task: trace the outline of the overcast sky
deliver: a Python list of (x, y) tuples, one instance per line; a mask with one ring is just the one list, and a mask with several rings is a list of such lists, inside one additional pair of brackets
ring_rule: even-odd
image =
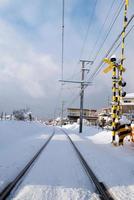
[[(76, 106), (79, 106), (79, 85), (73, 85), (67, 84), (64, 86), (64, 90), (61, 94), (59, 79), (61, 79), (61, 29), (62, 7), (62, 0), (0, 0), (0, 112), (4, 111), (9, 113), (14, 109), (29, 107), (33, 111), (34, 115), (51, 118), (54, 114), (59, 115), (61, 106), (61, 100), (64, 100), (64, 108)], [(93, 16), (92, 13), (96, 0), (65, 0), (65, 43), (64, 66), (64, 79), (68, 79), (79, 80), (80, 76), (80, 64), (78, 63), (79, 59), (92, 59), (104, 38), (109, 25), (112, 21), (122, 0), (115, 1), (110, 13), (101, 36), (100, 31), (113, 0), (98, 0)], [(97, 108), (106, 107), (108, 104), (108, 99), (111, 95), (111, 83), (110, 74), (105, 75), (101, 71), (100, 73), (93, 82), (93, 86), (87, 88), (85, 92), (85, 108)], [(133, 60), (134, 52), (134, 31), (132, 31), (128, 37), (126, 43), (126, 59), (125, 63), (127, 70), (125, 76), (125, 80), (127, 80), (127, 92), (134, 92), (134, 80), (133, 76), (134, 72)], [(95, 68), (117, 36), (122, 29), (123, 15), (122, 11), (111, 32), (94, 65), (90, 66), (92, 72)], [(134, 4), (133, 0), (130, 0), (129, 17), (134, 13)], [(91, 56), (92, 49), (98, 37), (99, 39), (98, 43)], [(88, 36), (87, 33), (87, 29), (90, 25)], [(85, 45), (83, 47), (83, 41), (86, 41)], [(121, 50), (119, 49), (117, 54), (118, 56)], [(85, 76), (88, 78), (90, 73)]]

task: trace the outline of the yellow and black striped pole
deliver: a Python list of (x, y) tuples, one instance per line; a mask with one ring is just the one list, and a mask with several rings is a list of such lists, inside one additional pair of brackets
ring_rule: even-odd
[(103, 61), (108, 64), (108, 67), (103, 70), (104, 73), (107, 73), (113, 69), (112, 78), (112, 90), (113, 94), (112, 101), (112, 142), (114, 145), (116, 133), (116, 124), (120, 117), (122, 113), (121, 103), (120, 103), (123, 96), (125, 96), (125, 94), (122, 89), (126, 84), (127, 83), (123, 82), (123, 78), (122, 76), (125, 69), (123, 66), (124, 62), (124, 56), (125, 40), (125, 36), (127, 24), (127, 15), (129, 0), (125, 0), (125, 1), (124, 20), (122, 36), (122, 44), (121, 59), (121, 63), (116, 62), (116, 58), (115, 55), (110, 58), (112, 59), (105, 58)]
[(116, 132), (116, 124), (117, 114), (117, 110), (118, 98), (117, 93), (118, 89), (117, 84), (117, 68), (116, 63), (113, 63), (113, 67), (112, 78), (112, 90), (113, 94), (112, 101), (112, 141), (114, 144)]
[[(119, 70), (119, 81), (118, 83), (122, 83), (123, 79), (122, 75), (123, 75), (122, 71), (123, 72), (124, 56), (125, 42), (125, 37), (127, 22), (127, 14), (128, 10), (129, 0), (125, 0), (125, 4), (124, 17), (123, 27), (122, 38), (122, 44), (121, 59), (121, 64)], [(119, 115), (121, 115), (122, 111), (121, 105), (120, 104), (122, 97), (122, 91), (123, 93), (122, 89), (122, 85), (120, 84), (119, 85), (119, 92), (118, 90), (119, 96), (119, 101), (118, 105)]]
[(118, 63), (116, 61), (116, 57), (114, 54), (110, 59), (106, 58), (105, 57), (104, 62), (108, 64), (108, 67), (103, 70), (104, 73), (107, 73), (111, 71), (112, 69), (112, 109), (111, 107), (112, 115), (112, 142), (114, 145), (115, 140), (116, 130), (116, 119), (118, 119), (117, 111), (118, 101), (118, 75), (120, 75), (116, 72), (118, 72)]
[[(118, 65), (118, 67), (117, 72), (118, 70), (117, 74), (118, 73), (117, 77), (118, 77), (117, 92), (118, 95), (116, 96), (118, 96), (117, 103), (118, 101), (117, 106), (117, 118), (119, 121), (120, 113), (120, 107), (121, 109), (120, 104), (120, 100), (121, 92), (121, 88), (119, 82), (120, 84), (120, 70), (121, 66)], [(122, 81), (122, 80), (121, 79), (121, 81)]]

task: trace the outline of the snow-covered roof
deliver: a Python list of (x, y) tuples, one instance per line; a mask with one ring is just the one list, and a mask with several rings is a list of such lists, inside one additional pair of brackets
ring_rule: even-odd
[(134, 98), (134, 93), (129, 93), (127, 94), (126, 94), (125, 98)]

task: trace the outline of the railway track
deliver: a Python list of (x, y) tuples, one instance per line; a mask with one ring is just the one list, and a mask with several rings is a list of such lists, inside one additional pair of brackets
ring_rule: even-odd
[(0, 193), (0, 200), (4, 200), (8, 197), (9, 197), (10, 194), (16, 186), (26, 174), (33, 165), (42, 152), (48, 144), (54, 135), (55, 133), (55, 128), (52, 134), (44, 144), (38, 151), (34, 156), (26, 165), (21, 171), (15, 178), (12, 182), (8, 183), (8, 184)]
[(110, 193), (109, 193), (107, 188), (103, 182), (100, 182), (90, 167), (87, 163), (86, 161), (76, 146), (69, 135), (68, 135), (66, 131), (62, 130), (68, 138), (70, 142), (75, 150), (78, 157), (83, 167), (86, 172), (86, 173), (90, 180), (92, 180), (92, 181), (94, 184), (101, 200), (114, 200), (114, 199)]
[[(95, 187), (100, 199), (103, 200), (114, 200), (113, 198), (108, 191), (108, 190), (105, 185), (101, 182), (100, 182), (87, 163), (78, 149), (68, 134), (63, 130), (62, 130), (63, 132), (69, 140), (75, 150), (76, 153), (84, 169), (85, 170), (88, 177), (93, 183)], [(12, 182), (11, 182), (4, 188), (2, 192), (0, 192), (0, 200), (4, 200), (8, 198), (10, 196), (11, 192), (15, 190), (16, 186), (17, 186), (21, 183), (22, 179), (27, 173), (33, 165), (39, 156), (48, 144), (54, 135), (55, 134), (55, 130), (54, 129), (53, 133), (39, 150), (34, 156), (27, 164), (23, 169)]]

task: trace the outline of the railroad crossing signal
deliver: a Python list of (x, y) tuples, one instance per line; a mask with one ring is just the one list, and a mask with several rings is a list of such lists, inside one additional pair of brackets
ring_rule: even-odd
[(113, 145), (115, 143), (116, 127), (116, 121), (118, 121), (120, 116), (121, 110), (120, 101), (122, 96), (123, 98), (126, 94), (127, 93), (122, 91), (122, 87), (124, 87), (126, 86), (126, 82), (121, 79), (123, 78), (120, 78), (120, 71), (125, 72), (125, 68), (119, 63), (122, 61), (118, 61), (117, 63), (116, 57), (115, 55), (111, 57), (111, 59), (106, 58), (103, 60), (107, 65), (108, 63), (108, 67), (107, 67), (102, 71), (105, 73), (107, 73), (111, 71), (112, 69), (112, 90), (113, 94), (112, 101), (112, 141)]
[[(103, 71), (104, 73), (108, 73), (109, 72), (113, 69), (115, 64), (109, 59), (107, 58), (106, 57), (103, 61), (107, 64), (109, 64), (108, 67), (106, 67)], [(125, 68), (123, 66), (119, 65), (118, 66), (118, 70), (121, 70), (122, 67), (122, 71), (125, 72)]]
[(108, 67), (103, 70), (104, 73), (108, 73), (109, 72), (113, 69), (114, 65), (114, 64), (115, 63), (111, 62), (112, 61), (107, 58), (106, 57), (103, 61), (108, 64), (109, 64)]
[(125, 72), (125, 68), (123, 67), (124, 59), (125, 40), (125, 36), (127, 25), (127, 11), (128, 13), (129, 0), (125, 0), (124, 18), (123, 23), (122, 41), (121, 54), (121, 60), (117, 62), (116, 57), (114, 56), (111, 57), (111, 59), (106, 58), (103, 60), (107, 65), (108, 63), (108, 67), (107, 67), (102, 71), (105, 73), (107, 73), (111, 71), (112, 69), (112, 90), (113, 94), (112, 101), (112, 141), (113, 145), (115, 143), (116, 127), (116, 121), (118, 121), (122, 113), (122, 109), (120, 103), (122, 99), (122, 97), (124, 97), (126, 96), (126, 92), (122, 90), (126, 85), (126, 83), (123, 79), (122, 74), (123, 76), (123, 72)]

